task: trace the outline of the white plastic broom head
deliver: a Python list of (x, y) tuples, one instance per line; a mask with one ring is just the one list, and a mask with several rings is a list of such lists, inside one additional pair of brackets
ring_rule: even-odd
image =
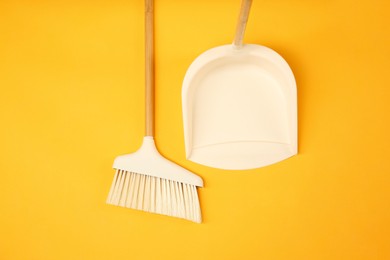
[(110, 191), (107, 202), (109, 204), (142, 210), (149, 212), (172, 216), (190, 220), (199, 223), (201, 222), (201, 215), (198, 196), (196, 187), (203, 187), (203, 182), (200, 177), (172, 162), (166, 159), (160, 154), (156, 148), (154, 140), (152, 136), (145, 136), (141, 148), (134, 153), (118, 156), (114, 162), (113, 168), (117, 170)]

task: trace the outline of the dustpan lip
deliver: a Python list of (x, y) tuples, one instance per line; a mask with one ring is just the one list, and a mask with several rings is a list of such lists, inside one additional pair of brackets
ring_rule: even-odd
[[(182, 105), (184, 132), (186, 159), (197, 163), (215, 168), (219, 168), (217, 167), (208, 165), (198, 161), (191, 160), (191, 154), (194, 148), (192, 144), (192, 120), (190, 114), (189, 116), (191, 103), (190, 105), (193, 90), (191, 84), (199, 72), (210, 63), (216, 60), (232, 57), (237, 58), (248, 56), (254, 56), (257, 58), (264, 58), (277, 65), (278, 70), (287, 80), (286, 88), (291, 89), (291, 93), (290, 93), (294, 100), (291, 106), (293, 111), (291, 113), (295, 114), (291, 131), (292, 132), (291, 141), (291, 148), (292, 152), (287, 156), (286, 154), (282, 160), (291, 156), (297, 153), (297, 143), (296, 139), (297, 133), (297, 124), (296, 111), (297, 107), (296, 102), (296, 82), (292, 70), (286, 61), (275, 51), (265, 46), (253, 44), (246, 44), (240, 49), (233, 48), (232, 45), (224, 45), (212, 48), (204, 52), (195, 59), (188, 68), (183, 81), (182, 94)], [(266, 166), (264, 164), (258, 167)], [(239, 168), (242, 169), (250, 169), (248, 168)], [(249, 167), (253, 169), (257, 167)]]
[[(194, 148), (191, 150), (191, 154), (187, 157), (187, 160), (203, 165), (213, 168), (228, 170), (249, 170), (258, 168), (268, 166), (291, 157), (297, 154), (297, 150), (293, 144), (287, 143), (266, 142), (260, 141), (251, 141), (245, 142), (235, 141), (237, 142), (223, 143), (218, 143), (213, 145), (202, 147)], [(277, 155), (267, 154), (269, 155), (262, 156), (261, 153), (254, 153), (250, 156), (245, 156), (242, 154), (233, 155), (234, 152), (228, 156), (224, 156), (224, 158), (230, 158), (230, 160), (222, 160), (218, 159), (219, 154), (214, 152), (210, 153), (206, 156), (202, 153), (200, 158), (197, 152), (200, 149), (217, 147), (222, 146), (226, 146), (222, 151), (229, 150), (234, 151), (234, 149), (226, 149), (228, 145), (238, 144), (239, 143), (257, 144), (278, 145), (279, 147), (279, 151)]]

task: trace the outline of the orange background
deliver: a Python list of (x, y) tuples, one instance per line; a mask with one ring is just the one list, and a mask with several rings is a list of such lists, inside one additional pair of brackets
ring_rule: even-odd
[(205, 180), (205, 188), (199, 190), (204, 223), (199, 225), (184, 220), (106, 205), (105, 201), (114, 173), (111, 167), (115, 156), (135, 151), (141, 143), (144, 129), (143, 115), (144, 52), (143, 2), (131, 0), (96, 1), (0, 0), (0, 7), (0, 229), (0, 259), (57, 259), (317, 259), (390, 259), (390, 174), (389, 158), (390, 150), (390, 78), (390, 3), (384, 0), (297, 1), (269, 0), (254, 1), (244, 41), (268, 46), (280, 53), (290, 64), (297, 80), (299, 105), (299, 155), (271, 166), (247, 171), (226, 171), (208, 168), (185, 160), (181, 108), (181, 82), (190, 63), (204, 50), (232, 42), (240, 1), (188, 1), (156, 0), (156, 141), (161, 154), (200, 175)]

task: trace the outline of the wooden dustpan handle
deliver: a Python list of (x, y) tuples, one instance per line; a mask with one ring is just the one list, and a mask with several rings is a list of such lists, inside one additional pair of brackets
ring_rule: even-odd
[(145, 136), (154, 136), (154, 81), (155, 76), (154, 65), (154, 11), (153, 0), (145, 0)]
[(233, 43), (233, 44), (236, 48), (240, 48), (243, 46), (243, 42), (245, 30), (249, 15), (250, 8), (252, 3), (252, 0), (242, 0), (241, 5), (241, 7), (239, 17), (237, 24), (235, 37)]

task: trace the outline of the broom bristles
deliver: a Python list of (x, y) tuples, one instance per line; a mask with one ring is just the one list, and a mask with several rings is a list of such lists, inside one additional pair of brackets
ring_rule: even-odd
[(117, 169), (114, 178), (107, 200), (108, 204), (146, 211), (148, 212), (166, 215), (185, 219), (199, 223), (201, 222), (201, 215), (198, 195), (196, 186), (171, 180), (156, 177), (138, 173)]

